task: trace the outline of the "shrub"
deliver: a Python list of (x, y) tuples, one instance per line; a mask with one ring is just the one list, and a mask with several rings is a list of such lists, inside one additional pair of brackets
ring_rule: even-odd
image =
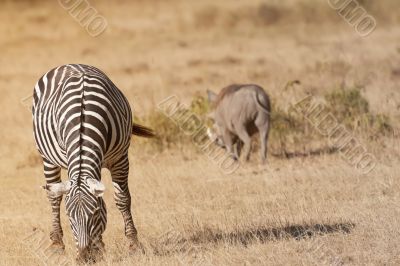
[(146, 142), (159, 151), (161, 151), (172, 148), (181, 148), (189, 146), (192, 144), (192, 136), (186, 134), (184, 129), (188, 130), (193, 126), (195, 130), (200, 125), (196, 124), (185, 123), (186, 119), (189, 115), (194, 114), (199, 120), (201, 125), (210, 125), (210, 121), (207, 120), (207, 116), (209, 109), (208, 101), (203, 96), (195, 96), (188, 107), (181, 105), (177, 111), (171, 117), (158, 110), (150, 114), (146, 117), (142, 119), (138, 118), (134, 121), (138, 121), (145, 125), (154, 129), (157, 135), (156, 139)]
[(143, 123), (155, 130), (157, 137), (149, 142), (154, 147), (158, 150), (161, 151), (175, 146), (175, 144), (181, 143), (180, 129), (170, 118), (160, 111), (156, 111), (145, 118)]
[(205, 119), (210, 110), (210, 107), (207, 99), (204, 97), (200, 95), (198, 95), (194, 97), (194, 98), (191, 102), (189, 111), (199, 116), (200, 118)]
[(291, 110), (285, 111), (279, 108), (274, 108), (271, 113), (271, 125), (270, 138), (269, 142), (274, 152), (278, 154), (285, 155), (288, 153), (288, 149), (298, 146), (301, 142), (306, 140), (304, 138), (307, 132), (308, 125), (304, 118), (300, 115), (296, 113)]
[(325, 99), (329, 110), (337, 119), (339, 121), (350, 129), (359, 134), (363, 135), (367, 134), (368, 137), (372, 137), (378, 135), (384, 135), (391, 132), (392, 128), (388, 117), (382, 114), (371, 114), (368, 101), (363, 97), (359, 88), (354, 88), (346, 89), (340, 88), (325, 95)]

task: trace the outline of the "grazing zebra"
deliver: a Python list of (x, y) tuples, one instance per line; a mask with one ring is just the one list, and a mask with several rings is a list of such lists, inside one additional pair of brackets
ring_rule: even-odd
[[(144, 137), (155, 137), (152, 130), (132, 122), (132, 113), (128, 102), (122, 93), (103, 72), (92, 66), (76, 64), (60, 66), (50, 71), (39, 79), (34, 89), (32, 110), (34, 134), (37, 148), (43, 158), (45, 180), (46, 184), (43, 188), (47, 190), (48, 197), (51, 204), (53, 218), (50, 236), (54, 248), (64, 249), (63, 232), (60, 222), (60, 204), (64, 193), (65, 195), (66, 210), (77, 248), (78, 259), (88, 260), (95, 251), (101, 251), (104, 246), (102, 239), (102, 234), (106, 227), (106, 206), (102, 198), (105, 188), (101, 181), (101, 168), (108, 168), (111, 173), (116, 204), (122, 214), (125, 225), (125, 235), (129, 240), (131, 250), (138, 248), (137, 232), (131, 214), (131, 199), (128, 187), (128, 173), (129, 169), (128, 150), (132, 134)], [(68, 169), (68, 182), (61, 182), (60, 168)]]

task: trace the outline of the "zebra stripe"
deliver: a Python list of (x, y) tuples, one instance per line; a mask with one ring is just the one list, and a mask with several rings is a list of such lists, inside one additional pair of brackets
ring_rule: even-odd
[[(129, 170), (128, 151), (132, 132), (142, 136), (149, 137), (154, 136), (151, 130), (132, 123), (132, 113), (128, 102), (122, 93), (103, 72), (92, 66), (74, 64), (61, 66), (50, 71), (40, 78), (34, 88), (33, 103), (32, 109), (34, 136), (37, 148), (43, 158), (44, 172), (46, 183), (44, 187), (48, 192), (48, 197), (52, 207), (53, 222), (50, 236), (54, 246), (65, 247), (62, 240), (63, 234), (60, 222), (60, 203), (65, 193), (66, 210), (77, 247), (78, 257), (85, 259), (92, 249), (101, 249), (104, 245), (102, 241), (102, 234), (106, 227), (106, 205), (102, 198), (104, 187), (101, 182), (101, 168), (108, 168), (111, 173), (114, 189), (114, 197), (118, 208), (121, 212), (125, 223), (125, 233), (133, 247), (137, 245), (137, 233), (131, 214), (131, 199), (128, 186), (128, 174)], [(68, 182), (61, 183), (60, 168), (68, 169)]]

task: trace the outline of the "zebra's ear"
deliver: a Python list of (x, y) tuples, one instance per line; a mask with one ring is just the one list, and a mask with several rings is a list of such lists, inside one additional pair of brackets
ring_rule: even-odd
[(91, 193), (97, 197), (102, 197), (104, 193), (105, 189), (105, 186), (101, 182), (97, 180), (92, 178), (88, 178), (86, 181), (87, 185), (88, 185), (91, 192)]
[(41, 187), (44, 189), (52, 196), (57, 197), (61, 196), (69, 191), (71, 187), (71, 185), (69, 181), (65, 181), (67, 182), (62, 182), (50, 184), (43, 186)]

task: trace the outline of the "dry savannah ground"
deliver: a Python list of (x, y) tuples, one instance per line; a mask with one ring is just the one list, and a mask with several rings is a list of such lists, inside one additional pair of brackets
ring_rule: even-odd
[[(39, 188), (44, 182), (41, 163), (33, 142), (29, 104), (34, 84), (41, 75), (53, 67), (68, 63), (83, 63), (96, 66), (105, 71), (128, 98), (137, 117), (161, 135), (155, 140), (132, 139), (130, 185), (133, 201), (134, 218), (144, 250), (143, 254), (129, 254), (126, 240), (123, 234), (123, 220), (113, 201), (109, 172), (104, 171), (103, 180), (107, 188), (105, 199), (108, 206), (108, 224), (104, 237), (106, 252), (100, 265), (400, 265), (400, 183), (399, 179), (400, 147), (399, 137), (400, 117), (400, 4), (398, 0), (358, 1), (377, 22), (377, 28), (367, 37), (362, 37), (325, 1), (297, 0), (265, 1), (178, 1), (127, 1), (87, 1), (107, 22), (107, 29), (100, 36), (92, 37), (83, 26), (58, 3), (67, 1), (2, 1), (0, 11), (0, 126), (0, 265), (41, 265), (74, 264), (75, 247), (63, 205), (62, 217), (66, 254), (55, 254), (48, 250), (51, 215), (45, 192)], [(232, 174), (224, 174), (219, 165), (178, 130), (171, 134), (174, 123), (157, 113), (157, 104), (172, 95), (189, 108), (196, 96), (200, 101), (208, 89), (218, 92), (223, 86), (234, 83), (260, 83), (271, 95), (275, 120), (271, 135), (268, 163), (260, 166), (257, 153), (249, 164), (243, 164)], [(315, 129), (313, 124), (299, 115), (289, 116), (290, 104), (303, 99), (307, 94), (332, 104), (332, 114), (353, 133), (355, 140), (373, 156), (374, 169), (366, 174)], [(361, 104), (368, 121), (358, 119)], [(301, 85), (285, 86), (293, 80), (301, 80)]]

